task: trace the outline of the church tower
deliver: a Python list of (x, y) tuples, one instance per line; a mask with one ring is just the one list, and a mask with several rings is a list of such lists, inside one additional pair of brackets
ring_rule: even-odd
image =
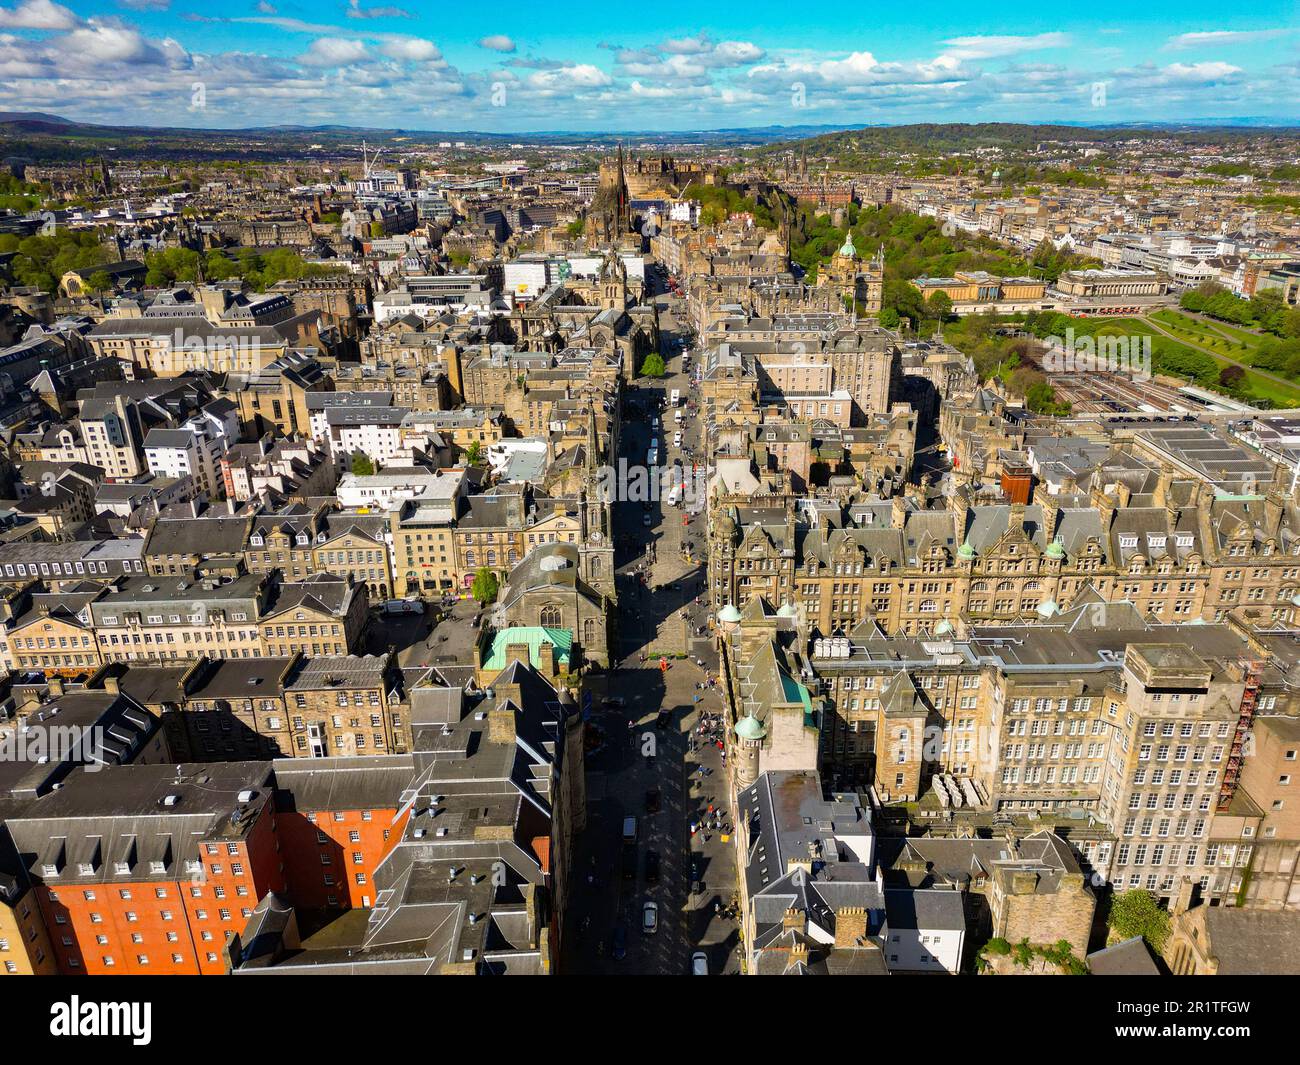
[(592, 588), (604, 595), (609, 606), (616, 603), (615, 562), (609, 517), (612, 501), (603, 497), (602, 463), (594, 405), (589, 409), (584, 454), (582, 486), (582, 572), (585, 580)]

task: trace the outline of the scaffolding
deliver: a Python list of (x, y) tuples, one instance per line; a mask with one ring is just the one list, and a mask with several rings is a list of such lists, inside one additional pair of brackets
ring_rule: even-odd
[(1248, 737), (1250, 733), (1258, 704), (1263, 663), (1257, 660), (1243, 660), (1244, 687), (1237, 722), (1232, 737), (1219, 794), (1217, 810), (1221, 814), (1227, 811), (1235, 794), (1238, 785)]

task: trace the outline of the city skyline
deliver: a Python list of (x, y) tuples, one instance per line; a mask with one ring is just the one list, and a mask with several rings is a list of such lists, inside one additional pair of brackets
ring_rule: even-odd
[(430, 5), (245, 3), (218, 17), (173, 0), (123, 0), (63, 5), (47, 0), (0, 5), (0, 110), (49, 112), (85, 122), (201, 128), (328, 124), (497, 132), (646, 130), (667, 132), (772, 125), (852, 125), (999, 121), (1103, 124), (1132, 122), (1295, 121), (1300, 75), (1293, 4), (1269, 3), (1239, 17), (1197, 2), (1178, 10), (1158, 4), (1139, 17), (1113, 3), (1058, 20), (1028, 8), (1000, 14), (999, 24), (918, 5), (853, 18), (822, 4), (787, 10), (771, 4), (717, 12), (701, 26), (680, 22), (673, 12), (635, 17), (583, 2), (567, 9), (562, 27), (551, 12), (526, 11), (445, 25)]

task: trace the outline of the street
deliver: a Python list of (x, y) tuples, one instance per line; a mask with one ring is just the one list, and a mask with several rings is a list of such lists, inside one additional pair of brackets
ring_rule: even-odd
[[(702, 826), (710, 803), (728, 820), (724, 767), (717, 743), (697, 735), (702, 716), (721, 712), (719, 694), (708, 683), (717, 666), (705, 608), (704, 516), (683, 520), (687, 508), (654, 498), (617, 501), (613, 513), (619, 584), (619, 668), (592, 678), (593, 706), (587, 762), (588, 828), (575, 843), (573, 889), (560, 971), (568, 973), (689, 974), (695, 951), (705, 952), (710, 974), (739, 972), (737, 924), (722, 913), (736, 894), (734, 851), (721, 832)], [(670, 310), (660, 310), (666, 376), (658, 381), (639, 377), (628, 387), (621, 454), (630, 465), (645, 463), (651, 441), (658, 439), (660, 463), (692, 475), (692, 453), (701, 460), (696, 510), (702, 507), (704, 471), (700, 428), (694, 414), (683, 414), (681, 447), (672, 446), (676, 427), (667, 399), (676, 388), (686, 402), (698, 394), (682, 371), (681, 328)], [(658, 931), (641, 931), (645, 902), (658, 904)], [(635, 843), (624, 844), (623, 828), (625, 817), (637, 818)], [(691, 821), (702, 823), (693, 837)]]

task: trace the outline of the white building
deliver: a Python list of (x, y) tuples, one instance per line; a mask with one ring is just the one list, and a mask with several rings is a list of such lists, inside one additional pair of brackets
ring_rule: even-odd
[(455, 517), (458, 501), (466, 495), (465, 468), (457, 468), (433, 470), (425, 467), (391, 467), (371, 475), (359, 476), (348, 472), (341, 477), (335, 493), (340, 505), (345, 508), (366, 507), (382, 510), (390, 510), (409, 500), (432, 504), (441, 503), (445, 505), (451, 517)]
[(410, 412), (406, 407), (330, 407), (326, 412), (328, 449), (337, 460), (360, 451), (379, 466), (390, 465), (400, 456), (410, 456), (402, 449), (401, 436), (402, 419)]
[(920, 972), (956, 974), (960, 972), (965, 935), (965, 920), (961, 891), (946, 889), (885, 889), (886, 918), (879, 937), (890, 972)]

